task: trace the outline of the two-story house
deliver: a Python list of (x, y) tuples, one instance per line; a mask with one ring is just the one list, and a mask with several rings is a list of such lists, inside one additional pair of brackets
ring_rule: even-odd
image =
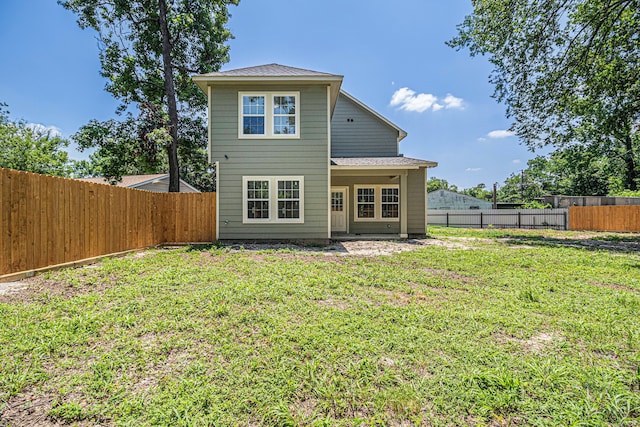
[(399, 154), (399, 143), (407, 133), (352, 96), (341, 90), (343, 76), (271, 64), (194, 76), (194, 81), (208, 95), (208, 110), (209, 160), (217, 166), (217, 235), (219, 239), (327, 239), (347, 235), (383, 234), (402, 238), (426, 235), (426, 169), (438, 165), (434, 162), (404, 157)]

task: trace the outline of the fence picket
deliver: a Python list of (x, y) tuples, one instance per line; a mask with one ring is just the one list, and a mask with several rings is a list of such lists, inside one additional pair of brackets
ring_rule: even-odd
[(622, 206), (573, 206), (569, 208), (570, 225), (570, 229), (575, 230), (619, 231), (628, 232), (640, 232), (640, 206), (634, 205)]
[(215, 215), (215, 193), (157, 193), (34, 174), (0, 168), (0, 275), (10, 274), (122, 251), (147, 247), (168, 242), (176, 243), (197, 241), (208, 242), (215, 240), (215, 218), (211, 219), (209, 215)]

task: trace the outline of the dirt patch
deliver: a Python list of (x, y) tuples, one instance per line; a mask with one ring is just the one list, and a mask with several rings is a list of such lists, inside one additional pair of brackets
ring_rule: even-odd
[(523, 341), (523, 343), (525, 346), (525, 350), (536, 353), (540, 353), (548, 347), (555, 341), (560, 339), (560, 336), (554, 333), (540, 333), (528, 339)]
[(542, 332), (527, 339), (523, 339), (500, 333), (493, 335), (500, 344), (511, 343), (516, 343), (526, 352), (539, 354), (544, 352), (548, 348), (555, 342), (561, 341), (563, 338), (560, 334), (553, 332)]
[(597, 287), (601, 287), (620, 291), (635, 293), (640, 293), (640, 290), (623, 285), (607, 283), (595, 282), (590, 283), (590, 284)]
[[(380, 256), (415, 250), (428, 246), (439, 246), (454, 249), (469, 249), (473, 248), (464, 242), (448, 239), (414, 239), (392, 240), (360, 240), (336, 241), (329, 244), (316, 246), (292, 243), (229, 243), (223, 246), (231, 252), (240, 251), (274, 251), (279, 255), (290, 253), (297, 256), (301, 253), (317, 256), (366, 256), (371, 257)], [(466, 241), (479, 240), (477, 239), (466, 239)]]
[(17, 282), (10, 282), (0, 283), (0, 295), (4, 295), (6, 294), (18, 292), (23, 289), (26, 288), (27, 284), (25, 281), (19, 281)]
[(507, 243), (514, 248), (534, 248), (537, 246), (558, 246), (575, 248), (593, 250), (603, 250), (615, 252), (636, 252), (640, 251), (640, 238), (636, 238), (632, 236), (605, 238), (601, 236), (583, 235), (572, 235), (568, 236), (541, 237), (537, 236), (530, 237), (522, 236), (499, 238), (498, 241)]
[[(9, 399), (4, 409), (0, 410), (0, 426), (24, 427), (31, 426), (56, 427), (63, 426), (52, 419), (47, 415), (51, 409), (56, 398), (54, 395), (37, 393), (31, 390), (24, 392)], [(87, 424), (76, 424), (79, 425), (89, 425)]]
[(99, 276), (94, 271), (86, 270), (82, 267), (82, 271), (87, 273), (82, 276), (78, 275), (78, 280), (73, 283), (65, 280), (47, 279), (43, 276), (39, 276), (21, 281), (22, 286), (18, 288), (14, 288), (9, 292), (4, 294), (0, 293), (0, 302), (4, 302), (17, 303), (15, 302), (30, 303), (43, 300), (41, 298), (59, 297), (68, 298), (93, 292), (101, 292), (113, 286), (116, 281), (116, 277)]

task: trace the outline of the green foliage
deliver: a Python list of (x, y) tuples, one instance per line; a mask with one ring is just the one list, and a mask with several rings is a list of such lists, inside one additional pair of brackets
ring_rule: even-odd
[(622, 189), (637, 190), (640, 174), (640, 137), (638, 125), (640, 121), (640, 36), (640, 0), (613, 1), (609, 0), (525, 0), (516, 2), (502, 1), (472, 0), (474, 11), (458, 27), (459, 35), (448, 43), (455, 48), (469, 48), (471, 55), (486, 54), (495, 67), (489, 79), (495, 86), (495, 98), (507, 104), (507, 113), (514, 121), (512, 129), (531, 148), (549, 145), (564, 148), (575, 145), (581, 145), (605, 157), (622, 170)]
[(525, 202), (522, 206), (523, 209), (550, 209), (551, 205), (547, 203), (547, 204), (540, 202), (536, 200)]
[[(202, 153), (196, 153), (206, 139), (204, 130), (200, 130), (197, 143), (182, 148), (194, 135), (181, 135), (182, 131), (199, 121), (206, 104), (206, 97), (191, 80), (191, 75), (217, 71), (222, 64), (228, 61), (228, 41), (232, 36), (226, 27), (229, 17), (228, 6), (237, 4), (239, 0), (193, 0), (189, 1), (143, 0), (57, 0), (60, 4), (78, 15), (78, 23), (81, 28), (92, 28), (97, 31), (102, 48), (100, 56), (103, 76), (108, 80), (106, 90), (122, 101), (121, 112), (132, 106), (139, 108), (143, 117), (147, 114), (147, 109), (153, 110), (154, 128), (150, 129), (129, 117), (122, 122), (89, 123), (78, 138), (101, 149), (93, 159), (95, 170), (100, 170), (109, 177), (116, 177), (128, 168), (145, 170), (156, 166), (156, 154), (161, 150), (167, 153), (167, 166), (170, 176), (170, 191), (178, 191), (179, 155), (182, 150), (182, 162), (188, 162), (192, 157), (202, 161)], [(122, 168), (114, 164), (113, 159), (123, 160), (122, 153), (135, 153), (137, 157)], [(155, 128), (164, 130), (171, 139), (149, 138)], [(199, 164), (188, 164), (184, 167), (193, 175), (207, 168)], [(141, 127), (147, 131), (132, 139)], [(201, 186), (211, 185), (205, 177)], [(149, 152), (136, 154), (141, 149)]]
[(625, 190), (621, 191), (614, 192), (610, 194), (611, 196), (630, 197), (640, 197), (640, 191), (636, 191)]
[(554, 151), (549, 156), (539, 156), (528, 161), (527, 166), (520, 174), (512, 174), (499, 189), (498, 195), (499, 201), (520, 202), (530, 202), (539, 197), (546, 195), (592, 196), (603, 196), (611, 194), (618, 194), (623, 192), (624, 172), (624, 165), (622, 160), (618, 157), (607, 155), (603, 147), (577, 145)]
[(492, 200), (493, 192), (486, 189), (486, 185), (484, 183), (480, 183), (475, 187), (468, 188), (461, 191), (461, 194), (463, 194), (483, 200)]
[(639, 370), (640, 339), (638, 253), (613, 250), (611, 246), (637, 243), (639, 235), (551, 231), (442, 229), (430, 227), (432, 245), (417, 245), (415, 250), (379, 257), (344, 256), (305, 248), (259, 251), (219, 245), (199, 248), (154, 249), (126, 257), (108, 259), (90, 268), (59, 270), (30, 280), (33, 286), (0, 299), (0, 402), (14, 408), (29, 398), (49, 414), (45, 421), (26, 411), (0, 411), (6, 424), (65, 423), (112, 425), (267, 425), (335, 426), (450, 425), (637, 425), (640, 420)]
[[(118, 182), (123, 175), (167, 173), (169, 168), (165, 153), (171, 141), (163, 114), (157, 119), (158, 109), (146, 108), (138, 117), (134, 117), (129, 113), (124, 121), (111, 120), (103, 122), (93, 121), (82, 127), (73, 137), (81, 151), (90, 148), (96, 149), (90, 156), (89, 161), (77, 162), (75, 176), (101, 176), (112, 182)], [(209, 167), (206, 151), (206, 127), (203, 118), (183, 118), (180, 122), (178, 158), (181, 165), (181, 178), (202, 191), (215, 191), (215, 178)]]
[(0, 103), (0, 167), (56, 176), (68, 176), (72, 170), (72, 164), (65, 149), (68, 145), (68, 141), (58, 136), (52, 135), (51, 131), (31, 127), (23, 121), (13, 122), (9, 120), (5, 104)]
[(445, 190), (456, 192), (458, 191), (458, 187), (454, 185), (449, 184), (447, 180), (438, 178), (431, 176), (427, 181), (427, 192), (430, 192), (442, 189)]

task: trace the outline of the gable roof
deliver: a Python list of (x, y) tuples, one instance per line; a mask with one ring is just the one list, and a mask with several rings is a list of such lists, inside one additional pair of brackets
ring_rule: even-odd
[(460, 193), (453, 191), (443, 189), (439, 189), (427, 193), (428, 196), (433, 198), (440, 197), (447, 197), (454, 198), (460, 200), (465, 200), (468, 202), (481, 202), (485, 203), (492, 204), (492, 202), (482, 199), (477, 198), (472, 196)]
[(343, 76), (334, 74), (292, 67), (273, 63), (269, 64), (223, 71), (209, 73), (193, 76), (192, 79), (201, 90), (207, 94), (207, 87), (214, 84), (237, 83), (277, 83), (288, 82), (311, 83), (326, 83), (330, 86), (331, 100), (331, 113), (332, 115), (339, 94)]
[(255, 76), (262, 77), (283, 77), (287, 76), (308, 77), (343, 77), (332, 74), (316, 71), (293, 67), (273, 63), (270, 64), (248, 67), (230, 70), (203, 74), (195, 77), (213, 76), (214, 77), (226, 77), (230, 76), (247, 77)]
[[(169, 178), (169, 174), (150, 174), (146, 175), (134, 175), (122, 176), (122, 180), (113, 185), (120, 187), (136, 188), (158, 181), (163, 181)], [(103, 177), (93, 177), (91, 178), (78, 178), (78, 180), (95, 183), (110, 185), (110, 183)], [(181, 179), (180, 180), (180, 186), (186, 186), (195, 191), (200, 192), (189, 184)]]
[(384, 123), (390, 127), (394, 128), (398, 133), (398, 137), (397, 142), (399, 142), (407, 136), (407, 132), (402, 129), (373, 109), (364, 103), (348, 93), (344, 90), (340, 90), (340, 94), (358, 106), (372, 115), (376, 118)]

